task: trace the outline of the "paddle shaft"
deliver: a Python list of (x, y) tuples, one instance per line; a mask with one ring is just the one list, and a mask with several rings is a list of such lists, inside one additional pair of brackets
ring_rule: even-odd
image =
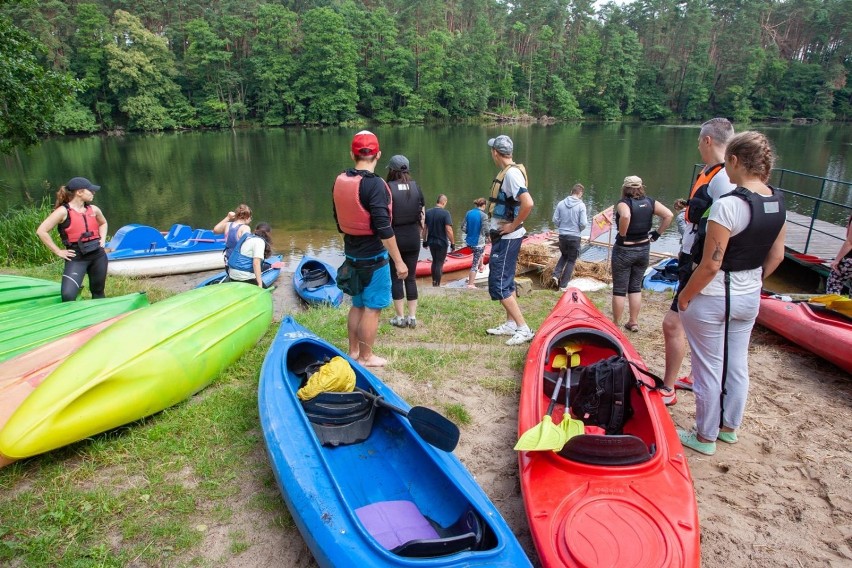
[(413, 429), (423, 440), (440, 449), (451, 453), (457, 445), (460, 434), (458, 427), (451, 421), (429, 408), (416, 406), (407, 411), (388, 402), (381, 396), (376, 395), (358, 387), (354, 387), (356, 391), (360, 392), (367, 398), (375, 403), (407, 418)]

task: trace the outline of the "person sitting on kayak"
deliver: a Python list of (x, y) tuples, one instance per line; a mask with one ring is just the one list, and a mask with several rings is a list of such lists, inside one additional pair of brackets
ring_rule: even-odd
[[(104, 298), (108, 261), (104, 246), (107, 234), (108, 224), (100, 208), (92, 204), (95, 194), (101, 187), (82, 177), (74, 177), (57, 191), (55, 209), (37, 228), (36, 235), (55, 254), (64, 260), (65, 264), (61, 286), (62, 302), (75, 301), (81, 290), (84, 276), (89, 275), (89, 286), (93, 299)], [(65, 249), (60, 249), (54, 242), (48, 232), (57, 227)]]
[(247, 234), (251, 233), (250, 225), (252, 220), (252, 211), (246, 204), (241, 204), (233, 211), (229, 211), (225, 218), (214, 226), (213, 232), (217, 234), (225, 234), (225, 242), (224, 259), (226, 266), (233, 250), (234, 250), (240, 238)]
[(264, 269), (264, 259), (272, 254), (271, 228), (269, 224), (262, 222), (257, 224), (253, 233), (246, 233), (238, 242), (228, 261), (228, 276), (231, 281), (244, 282), (263, 287), (262, 273)]

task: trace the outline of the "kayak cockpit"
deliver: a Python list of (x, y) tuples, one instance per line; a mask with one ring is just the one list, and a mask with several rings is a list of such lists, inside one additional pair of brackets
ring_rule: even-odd
[[(609, 435), (588, 433), (572, 436), (557, 453), (561, 457), (574, 462), (598, 466), (633, 466), (649, 461), (656, 455), (657, 441), (648, 406), (647, 394), (643, 388), (630, 388), (630, 404), (633, 414), (627, 418), (622, 433)], [(573, 328), (555, 335), (548, 345), (543, 372), (543, 400), (552, 398), (561, 366), (568, 360), (571, 393), (565, 393), (565, 386), (561, 387), (556, 401), (566, 401), (566, 394), (571, 398), (567, 405), (562, 405), (563, 416), (568, 412), (577, 392), (581, 375), (585, 367), (615, 355), (627, 356), (620, 342), (608, 332), (590, 328)], [(553, 420), (559, 424), (559, 412), (557, 407)], [(566, 358), (566, 352), (575, 354)]]

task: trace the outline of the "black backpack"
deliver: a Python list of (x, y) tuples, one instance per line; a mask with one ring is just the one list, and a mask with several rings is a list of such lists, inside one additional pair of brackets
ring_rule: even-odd
[(572, 396), (571, 412), (586, 424), (604, 428), (608, 435), (622, 434), (624, 424), (633, 414), (630, 398), (630, 391), (638, 384), (629, 362), (622, 356), (614, 355), (583, 368), (580, 374), (576, 395)]

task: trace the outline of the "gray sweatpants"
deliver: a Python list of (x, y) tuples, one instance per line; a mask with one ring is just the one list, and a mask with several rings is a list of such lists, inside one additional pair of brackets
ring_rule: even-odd
[(690, 303), (686, 310), (678, 312), (692, 352), (692, 369), (696, 407), (696, 431), (703, 439), (716, 440), (720, 427), (720, 416), (723, 426), (737, 429), (741, 425), (745, 409), (749, 385), (748, 362), (748, 350), (751, 332), (758, 313), (760, 298), (759, 293), (745, 295), (731, 296), (730, 319), (728, 334), (728, 361), (725, 388), (726, 394), (722, 398), (722, 376), (725, 333), (725, 296), (698, 295)]

